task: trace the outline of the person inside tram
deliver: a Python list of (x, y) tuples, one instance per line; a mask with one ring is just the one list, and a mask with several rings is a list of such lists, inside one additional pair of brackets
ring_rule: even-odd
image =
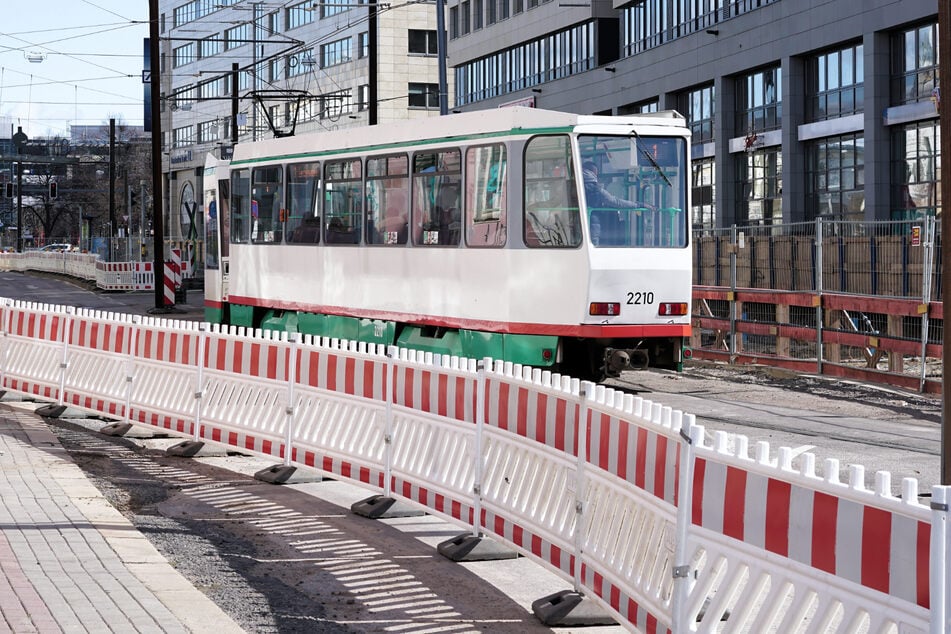
[(459, 240), (461, 225), (461, 217), (459, 207), (459, 193), (456, 187), (448, 185), (440, 189), (434, 215), (438, 228), (438, 243), (442, 245), (457, 245)]
[(597, 224), (599, 236), (593, 244), (608, 245), (618, 245), (625, 244), (623, 232), (626, 216), (619, 210), (626, 209), (636, 209), (642, 207), (638, 203), (615, 196), (600, 182), (598, 167), (594, 161), (587, 160), (582, 163), (582, 173), (587, 207), (589, 214), (593, 242), (595, 224)]

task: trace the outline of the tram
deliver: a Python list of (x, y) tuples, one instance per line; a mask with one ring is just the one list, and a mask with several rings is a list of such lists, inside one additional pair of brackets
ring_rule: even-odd
[(620, 117), (587, 115), (514, 107), (237, 144), (230, 162), (207, 160), (204, 183), (208, 257), (205, 284), (206, 319), (213, 322), (393, 345), (470, 358), (490, 357), (587, 378), (619, 375), (622, 370), (655, 367), (679, 369), (689, 350), (691, 286), (689, 132), (682, 117), (673, 111)]

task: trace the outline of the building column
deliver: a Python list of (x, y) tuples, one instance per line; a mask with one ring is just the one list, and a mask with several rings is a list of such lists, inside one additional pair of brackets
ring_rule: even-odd
[(812, 217), (814, 210), (807, 209), (807, 171), (806, 144), (799, 144), (798, 127), (805, 122), (805, 100), (806, 95), (805, 62), (801, 58), (787, 57), (782, 60), (782, 146), (781, 150), (782, 216), (784, 223), (803, 222)]
[(736, 82), (730, 78), (719, 76), (714, 79), (714, 92), (715, 108), (714, 117), (715, 177), (716, 195), (715, 202), (717, 227), (729, 227), (737, 222), (737, 181), (736, 156), (730, 153), (730, 139), (735, 136)]
[(888, 108), (890, 101), (890, 68), (889, 37), (887, 33), (872, 33), (865, 36), (863, 42), (864, 64), (864, 134), (865, 220), (889, 220), (891, 213), (891, 175), (890, 130), (885, 126), (882, 113)]

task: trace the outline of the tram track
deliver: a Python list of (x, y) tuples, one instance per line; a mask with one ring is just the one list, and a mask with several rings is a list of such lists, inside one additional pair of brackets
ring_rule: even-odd
[(936, 482), (940, 456), (941, 402), (939, 398), (826, 377), (796, 374), (765, 367), (737, 367), (714, 364), (691, 364), (681, 373), (649, 371), (624, 373), (622, 377), (602, 384), (696, 415), (698, 423), (704, 426), (708, 438), (717, 431), (746, 436), (751, 444), (767, 440), (771, 447), (788, 446), (797, 454), (808, 452), (818, 456), (817, 468), (822, 469), (822, 459), (835, 457), (842, 464), (862, 464), (870, 471), (887, 470), (897, 478), (912, 477), (919, 479), (923, 489)]

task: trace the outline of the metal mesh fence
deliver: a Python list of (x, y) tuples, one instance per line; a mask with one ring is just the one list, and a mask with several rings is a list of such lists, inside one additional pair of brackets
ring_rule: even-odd
[(702, 286), (725, 286), (786, 291), (821, 291), (873, 296), (940, 299), (940, 225), (931, 217), (913, 221), (853, 222), (830, 220), (782, 225), (751, 226), (699, 231), (694, 234), (694, 284)]
[(918, 377), (922, 389), (928, 379), (940, 380), (943, 321), (933, 318), (928, 304), (941, 300), (941, 223), (927, 216), (916, 220), (872, 222), (821, 220), (811, 223), (704, 230), (694, 233), (694, 285), (702, 289), (694, 303), (695, 327), (694, 347), (737, 356), (814, 362), (819, 372), (825, 363), (874, 373)]

